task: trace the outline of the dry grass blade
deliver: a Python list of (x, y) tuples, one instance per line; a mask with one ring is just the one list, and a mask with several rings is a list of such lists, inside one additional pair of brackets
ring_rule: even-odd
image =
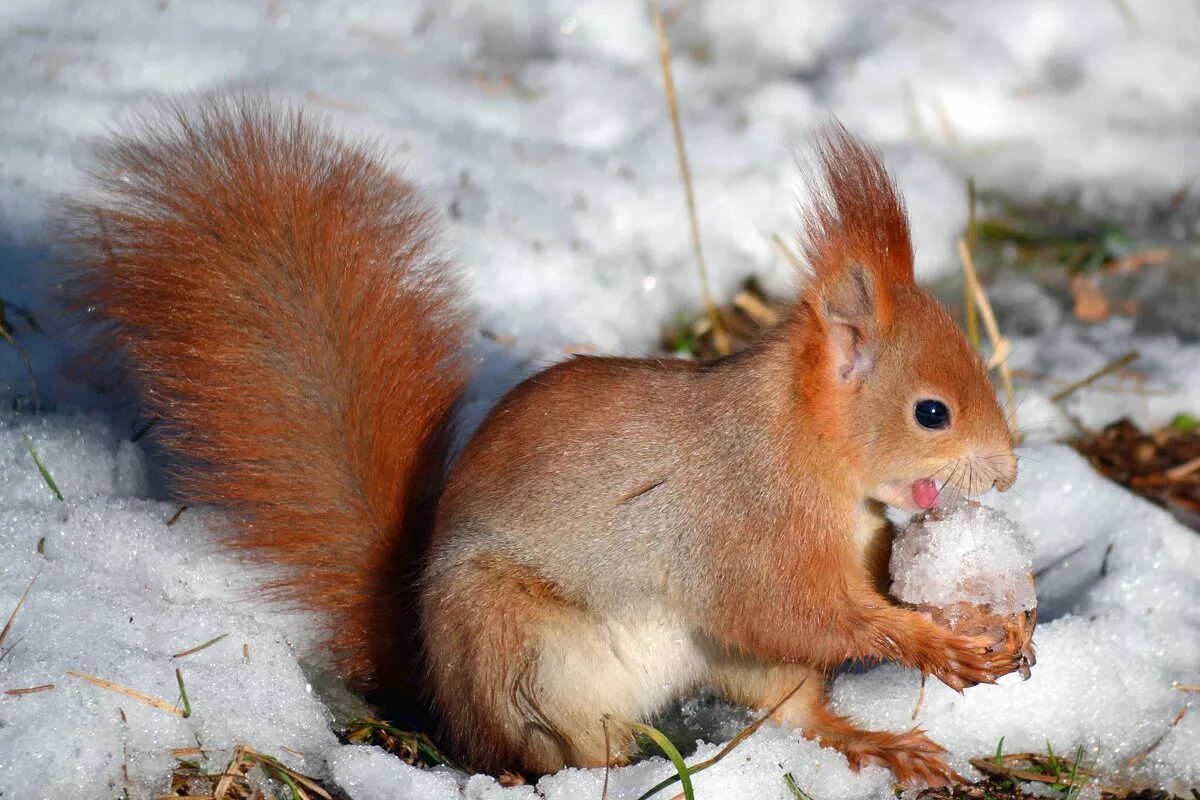
[(774, 716), (784, 704), (794, 696), (805, 684), (808, 679), (804, 679), (799, 683), (771, 708), (748, 726), (742, 730), (714, 756), (691, 767), (691, 773), (713, 766), (725, 757), (760, 728), (766, 721)]
[(763, 326), (768, 327), (774, 326), (779, 321), (779, 313), (756, 295), (748, 291), (742, 291), (736, 295), (733, 302), (734, 306)]
[(661, 71), (663, 76), (664, 88), (685, 195), (693, 248), (699, 274), (705, 307), (711, 320), (715, 340), (723, 355), (730, 353), (731, 347), (720, 312), (711, 292), (706, 264), (703, 254), (692, 179), (684, 140), (671, 64), (671, 53), (659, 0), (649, 0), (658, 39)]
[(310, 90), (305, 93), (305, 100), (316, 105), (320, 105), (329, 108), (345, 111), (357, 111), (361, 109), (361, 106), (353, 102)]
[(608, 791), (611, 768), (611, 746), (609, 726), (608, 725), (609, 719), (606, 715), (602, 720), (602, 727), (604, 735), (605, 747), (605, 770), (601, 796), (600, 800), (608, 800)]
[(30, 582), (26, 589), (18, 601), (4, 626), (0, 631), (0, 647), (2, 647), (8, 636), (16, 619), (26, 602), (37, 579), (36, 575)]
[(55, 684), (51, 683), (27, 688), (5, 690), (4, 694), (8, 696), (21, 696), (51, 690), (55, 688)]
[(244, 761), (243, 746), (239, 745), (235, 750), (228, 765), (217, 781), (213, 791), (213, 800), (224, 800), (228, 794), (236, 779), (244, 779), (251, 765)]
[(1169, 247), (1159, 247), (1133, 253), (1114, 260), (1103, 268), (1104, 274), (1116, 274), (1135, 271), (1147, 266), (1162, 264), (1170, 260), (1173, 252)]
[(276, 759), (253, 749), (246, 745), (239, 745), (235, 750), (226, 768), (219, 776), (215, 776), (215, 784), (211, 795), (172, 795), (178, 797), (186, 797), (190, 800), (199, 800), (210, 797), (214, 800), (239, 800), (262, 797), (262, 793), (253, 787), (246, 776), (256, 766), (261, 767), (268, 777), (287, 785), (293, 800), (309, 800), (311, 793), (328, 800), (332, 800), (331, 795), (312, 779), (287, 767)]
[(917, 718), (925, 700), (926, 688), (926, 676), (923, 672), (921, 676), (921, 680), (919, 692), (917, 700), (911, 714), (911, 720), (915, 721)]
[(922, 121), (923, 116), (918, 102), (916, 90), (911, 80), (906, 79), (902, 82), (901, 87), (906, 113), (909, 131), (913, 139), (917, 142), (927, 146), (931, 146), (930, 138)]
[(1165, 474), (1171, 481), (1180, 481), (1200, 469), (1200, 456), (1180, 465), (1167, 470)]
[(230, 634), (226, 633), (215, 637), (208, 641), (195, 647), (182, 651), (171, 656), (173, 658), (182, 658), (199, 652), (219, 642)]
[(1094, 784), (1094, 773), (1079, 764), (1079, 759), (1072, 760), (1062, 756), (1053, 756), (1053, 760), (1043, 753), (1023, 752), (984, 758), (972, 758), (968, 762), (981, 772), (1006, 779), (1053, 785), (1074, 789), (1089, 785), (1094, 786), (1101, 791), (1112, 791), (1111, 787)]
[[(735, 353), (751, 346), (788, 313), (787, 305), (771, 301), (756, 279), (751, 278), (746, 280), (731, 304), (720, 308), (730, 348)], [(691, 358), (708, 359), (720, 357), (723, 353), (716, 341), (709, 317), (703, 311), (698, 318), (680, 318), (678, 322), (665, 328), (663, 332), (662, 347), (668, 353)]]
[(1141, 356), (1137, 350), (1127, 352), (1081, 379), (1073, 383), (1050, 396), (1051, 402), (1060, 403), (1081, 389), (1085, 388), (1101, 378), (1126, 366)]
[(1126, 766), (1131, 767), (1135, 766), (1143, 760), (1162, 744), (1168, 734), (1183, 720), (1186, 715), (1188, 710), (1188, 706), (1184, 705), (1170, 724), (1149, 746), (1128, 760)]
[(341, 736), (346, 743), (377, 746), (413, 765), (424, 765), (429, 766), (446, 765), (464, 772), (470, 772), (465, 766), (455, 762), (444, 754), (426, 734), (415, 731), (402, 729), (388, 722), (372, 717), (367, 717), (350, 721)]
[[(752, 735), (804, 686), (807, 681), (807, 677), (799, 683), (772, 707), (748, 726), (742, 730), (712, 757), (687, 768), (688, 774), (693, 775), (718, 763)], [(645, 800), (678, 780), (680, 776), (676, 775), (666, 779), (641, 795), (637, 800)]]
[(1126, 0), (1113, 0), (1113, 3), (1125, 24), (1131, 31), (1135, 32), (1141, 27), (1138, 18)]
[(4, 301), (0, 299), (0, 337), (10, 344), (18, 352), (22, 359), (29, 378), (34, 402), (34, 410), (40, 413), (41, 407), (39, 390), (28, 352), (15, 338), (9, 328), (4, 310), (6, 306)]
[[(966, 330), (969, 339), (976, 351), (981, 350), (981, 333), (979, 325), (978, 310), (975, 302), (972, 283), (968, 280), (964, 282), (965, 298), (964, 306)], [(976, 189), (973, 178), (968, 178), (967, 184), (968, 206), (967, 251), (974, 254), (978, 238)]]
[(1176, 684), (1173, 688), (1178, 691), (1189, 693), (1200, 693), (1200, 684)]
[[(990, 302), (978, 278), (971, 253), (964, 239), (959, 239), (957, 244), (958, 252), (962, 261), (966, 280), (971, 289), (974, 301), (978, 309), (994, 350), (1007, 350), (1007, 341), (1002, 337)], [(1014, 431), (1014, 441), (1020, 437), (1015, 432), (1020, 429), (1016, 416), (1015, 393), (1011, 369), (1005, 359), (996, 365), (1006, 396), (1006, 414), (1010, 427)]]
[(66, 674), (105, 689), (124, 695), (144, 704), (175, 715), (185, 719), (188, 715), (184, 710), (172, 704), (131, 688), (84, 673), (69, 669)]
[[(326, 800), (333, 800), (332, 795), (313, 779), (287, 767), (274, 757), (258, 752), (246, 746), (242, 746), (243, 756), (251, 761), (251, 763), (261, 765), (271, 777), (284, 781), (295, 790), (297, 785), (305, 788)], [(299, 794), (304, 795), (303, 790)]]
[(982, 772), (1012, 779), (1013, 778), (1024, 781), (1050, 784), (1059, 782), (1059, 777), (1053, 774), (1048, 774), (1011, 767), (1005, 764), (997, 765), (989, 758), (976, 758), (970, 760), (971, 765)]
[(986, 368), (990, 371), (1000, 368), (1007, 360), (1011, 351), (1011, 341), (1002, 336), (997, 345), (993, 350), (986, 364)]
[(770, 240), (787, 262), (798, 272), (802, 274), (806, 272), (805, 266), (798, 256), (792, 250), (777, 233), (770, 234)]
[(131, 442), (138, 442), (142, 439), (161, 421), (161, 417), (154, 416), (148, 422), (134, 432), (131, 438)]

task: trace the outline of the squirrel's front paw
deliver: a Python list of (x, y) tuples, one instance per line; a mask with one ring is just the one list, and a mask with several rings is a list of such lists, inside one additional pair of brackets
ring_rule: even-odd
[(1004, 642), (987, 637), (968, 637), (948, 633), (943, 641), (940, 653), (926, 671), (938, 678), (951, 688), (961, 692), (966, 688), (982, 683), (993, 683), (1000, 677), (1016, 670), (1021, 662), (1019, 656), (1006, 648)]

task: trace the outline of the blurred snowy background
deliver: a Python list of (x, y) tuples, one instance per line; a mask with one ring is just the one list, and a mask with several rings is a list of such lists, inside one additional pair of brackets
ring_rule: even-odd
[[(326, 779), (354, 798), (533, 797), (534, 787), (501, 789), (488, 777), (417, 771), (382, 751), (338, 745), (331, 728), (344, 699), (305, 650), (315, 622), (248, 600), (257, 576), (214, 548), (215, 514), (193, 509), (165, 528), (174, 511), (133, 435), (141, 423), (120, 392), (64, 368), (72, 346), (46, 297), (58, 199), (79, 187), (92, 141), (158, 96), (230, 86), (260, 87), (330, 118), (349, 135), (378, 139), (444, 213), (448, 241), (468, 270), (481, 328), (491, 332), (475, 410), (526, 370), (576, 348), (632, 353), (653, 351), (664, 325), (700, 303), (651, 23), (644, 0), (475, 1), (4, 0), (0, 15), (0, 289), (9, 325), (29, 354), (48, 414), (31, 414), (31, 388), (19, 351), (0, 341), (0, 429), (0, 622), (36, 574), (39, 578), (0, 653), (0, 692), (54, 683), (55, 689), (0, 697), (0, 797), (151, 797), (166, 791), (175, 748), (204, 748), (216, 770), (241, 742)], [(1116, 222), (1146, 241), (1192, 256), (1181, 283), (1194, 288), (1200, 168), (1200, 6), (1192, 0), (1015, 0), (1011, 2), (680, 0), (664, 3), (704, 239), (717, 294), (727, 298), (748, 275), (785, 295), (793, 275), (769, 237), (791, 235), (798, 192), (797, 152), (831, 114), (881, 149), (910, 204), (920, 276), (944, 287), (959, 273), (953, 244), (965, 227), (967, 176), (992, 200), (1035, 210), (1048, 204)], [(990, 288), (1014, 344), (1011, 363), (1028, 374), (1076, 379), (1136, 346), (1143, 392), (1096, 384), (1055, 405), (1048, 385), (1024, 381), (1020, 419), (1031, 435), (1016, 491), (992, 499), (1034, 538), (1043, 616), (1035, 676), (958, 694), (931, 685), (917, 722), (953, 751), (958, 768), (1005, 740), (1005, 750), (1083, 751), (1104, 774), (1183, 790), (1200, 780), (1200, 712), (1171, 724), (1190, 696), (1173, 685), (1200, 683), (1200, 539), (1166, 514), (1100, 477), (1058, 438), (1072, 432), (1066, 411), (1097, 427), (1126, 414), (1148, 427), (1200, 409), (1200, 296), (1166, 282), (1153, 293), (1171, 313), (1080, 323), (1045, 284), (1003, 269)], [(891, 796), (887, 772), (850, 773), (841, 756), (769, 725), (730, 759), (696, 779), (699, 797), (789, 798), (784, 772), (818, 799)], [(866, 725), (909, 728), (918, 677), (886, 666), (837, 681), (837, 705)], [(185, 720), (78, 681), (65, 671), (89, 672), (173, 702), (176, 665), (184, 669), (195, 715)], [(535, 791), (550, 798), (599, 798), (602, 774), (570, 770), (543, 780)], [(658, 758), (613, 774), (608, 797), (634, 798), (670, 770)], [(34, 446), (66, 497), (54, 499), (26, 446)], [(191, 657), (170, 656), (222, 634), (227, 638)], [(1161, 737), (1134, 768), (1127, 763)]]

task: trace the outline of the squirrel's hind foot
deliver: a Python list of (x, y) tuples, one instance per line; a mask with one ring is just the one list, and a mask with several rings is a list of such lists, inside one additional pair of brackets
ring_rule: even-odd
[(851, 727), (853, 734), (843, 734), (838, 740), (827, 742), (846, 756), (852, 768), (858, 770), (867, 765), (881, 765), (892, 771), (898, 783), (909, 786), (947, 787), (963, 782), (963, 778), (951, 769), (945, 759), (945, 751), (917, 728), (901, 734), (863, 730)]

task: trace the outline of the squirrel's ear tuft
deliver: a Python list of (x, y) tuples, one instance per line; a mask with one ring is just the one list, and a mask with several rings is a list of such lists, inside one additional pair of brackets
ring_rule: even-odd
[(821, 285), (829, 281), (846, 282), (845, 272), (856, 268), (869, 274), (874, 290), (873, 299), (878, 315), (885, 320), (888, 314), (887, 294), (892, 284), (913, 282), (913, 257), (907, 215), (898, 191), (876, 153), (854, 137), (836, 120), (821, 133), (817, 148), (818, 174), (811, 176), (811, 200), (802, 206), (801, 253), (813, 272), (809, 289), (824, 294)]

